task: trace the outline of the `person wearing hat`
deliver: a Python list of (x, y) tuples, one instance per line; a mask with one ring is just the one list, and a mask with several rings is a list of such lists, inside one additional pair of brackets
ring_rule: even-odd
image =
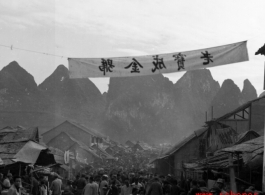
[(198, 184), (196, 180), (192, 180), (191, 183), (191, 188), (189, 192), (188, 191), (188, 195), (195, 195), (201, 193), (201, 191), (198, 187)]
[(147, 195), (163, 195), (162, 185), (161, 184), (159, 180), (159, 178), (155, 177), (154, 180), (149, 188), (147, 192)]
[(108, 186), (108, 177), (105, 173), (102, 177), (102, 180), (99, 185), (99, 194), (102, 195), (106, 195), (108, 188), (109, 184)]
[(58, 178), (60, 177), (57, 175), (53, 176), (56, 178), (52, 181), (50, 189), (52, 191), (52, 195), (61, 195), (62, 193), (62, 180)]
[(255, 188), (252, 186), (251, 186), (244, 191), (247, 193), (254, 193), (255, 192)]
[(10, 188), (8, 191), (7, 195), (21, 195), (21, 186), (22, 188), (21, 181), (21, 177), (19, 176), (15, 176), (14, 179), (14, 183)]
[(213, 195), (220, 195), (221, 191), (218, 187), (214, 187), (210, 189), (209, 192)]
[(12, 174), (10, 173), (8, 173), (6, 178), (3, 182), (3, 186), (5, 189), (9, 189), (11, 186), (11, 182), (10, 182), (12, 179)]
[(83, 194), (86, 195), (98, 195), (98, 185), (95, 181), (93, 176), (90, 176), (89, 179), (89, 183), (87, 183), (84, 189), (84, 190)]
[(132, 193), (133, 188), (132, 187), (129, 183), (129, 180), (125, 180), (124, 184), (121, 188), (121, 195), (131, 195)]
[(206, 193), (210, 191), (209, 190), (206, 186), (206, 182), (203, 180), (199, 180), (198, 185), (199, 183), (200, 191), (201, 189), (202, 193)]
[(216, 186), (220, 189), (222, 194), (227, 194), (227, 193), (224, 189), (225, 184), (224, 179), (219, 178), (218, 180), (217, 178)]
[(77, 187), (76, 191), (77, 190), (76, 194), (79, 195), (81, 195), (87, 183), (86, 178), (85, 180), (86, 175), (85, 174), (81, 174), (81, 178), (78, 179), (76, 183), (76, 189)]

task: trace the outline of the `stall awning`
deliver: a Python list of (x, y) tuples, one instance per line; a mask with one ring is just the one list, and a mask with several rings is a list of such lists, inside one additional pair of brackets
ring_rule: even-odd
[(47, 148), (37, 143), (32, 141), (28, 141), (19, 151), (16, 155), (15, 155), (13, 160), (16, 162), (22, 162), (31, 164), (35, 164), (42, 150), (48, 149)]
[(252, 153), (258, 154), (263, 153), (264, 141), (264, 136), (260, 136), (260, 137), (250, 140), (246, 142), (226, 148), (225, 148), (219, 151), (226, 152), (230, 152), (235, 153), (233, 152), (242, 153)]

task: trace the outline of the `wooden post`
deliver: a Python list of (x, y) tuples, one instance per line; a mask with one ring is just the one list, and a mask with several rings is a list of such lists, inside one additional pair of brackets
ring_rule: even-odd
[(252, 177), (251, 179), (252, 175), (252, 171), (250, 166), (250, 184), (252, 181)]
[(231, 191), (233, 192), (237, 192), (235, 178), (234, 168), (233, 161), (233, 154), (232, 152), (229, 156), (229, 163), (230, 179), (230, 183)]
[(70, 157), (70, 153), (69, 156), (69, 160), (68, 167), (69, 165), (68, 176), (69, 181), (71, 178), (70, 179), (71, 175), (71, 169), (72, 165), (71, 167), (71, 161), (72, 161)]
[(263, 90), (265, 90), (265, 61), (264, 63), (264, 69), (263, 82)]
[(239, 167), (239, 152), (237, 155), (237, 170), (238, 174), (237, 172), (237, 177), (240, 178), (239, 175), (239, 170), (240, 172)]
[[(265, 155), (263, 155), (263, 164), (262, 179), (262, 191), (265, 191)], [(264, 113), (264, 117), (263, 115), (264, 119), (264, 128), (263, 126), (264, 130), (265, 133), (265, 110), (263, 111)], [(263, 144), (265, 141), (265, 135), (264, 137), (264, 141)], [(264, 150), (265, 148), (265, 143), (264, 145)], [(264, 78), (265, 80), (265, 76), (264, 74)]]
[(19, 176), (21, 176), (21, 163), (19, 163)]
[[(265, 155), (263, 155), (263, 163), (262, 178), (262, 191), (264, 191), (265, 189)], [(264, 121), (263, 122), (264, 126), (263, 128), (265, 133), (265, 110), (263, 111), (264, 115), (263, 117)], [(264, 64), (264, 80), (263, 91), (265, 88), (265, 61)], [(264, 142), (265, 140), (265, 135), (264, 137)], [(264, 145), (264, 150), (265, 148), (265, 143)]]

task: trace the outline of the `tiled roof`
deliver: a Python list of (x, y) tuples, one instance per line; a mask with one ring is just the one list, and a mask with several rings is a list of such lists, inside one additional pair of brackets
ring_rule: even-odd
[(5, 165), (14, 163), (11, 159), (15, 156), (26, 143), (31, 140), (34, 141), (38, 141), (38, 128), (34, 127), (26, 129), (22, 127), (18, 126), (19, 127), (10, 127), (8, 126), (0, 130), (0, 157), (3, 161)]

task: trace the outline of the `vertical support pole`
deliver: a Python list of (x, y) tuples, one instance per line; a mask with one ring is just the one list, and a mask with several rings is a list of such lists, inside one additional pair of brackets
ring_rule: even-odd
[(235, 178), (234, 168), (233, 161), (233, 154), (232, 152), (229, 156), (229, 163), (230, 179), (230, 185), (232, 192), (237, 192)]
[(264, 70), (263, 83), (263, 90), (265, 90), (265, 61), (264, 63)]
[(239, 175), (240, 171), (239, 170), (239, 152), (237, 155), (237, 177), (240, 178)]
[(250, 166), (250, 183), (252, 183), (252, 171)]
[(19, 176), (21, 176), (21, 163), (19, 163)]
[[(265, 191), (265, 155), (263, 155), (263, 164), (262, 179), (262, 191)], [(264, 64), (264, 84), (263, 89), (265, 89), (265, 61)], [(265, 133), (265, 108), (263, 112), (264, 114), (263, 118), (264, 116), (264, 128), (263, 126), (264, 130)], [(265, 140), (265, 135), (264, 137), (264, 142)], [(264, 150), (265, 148), (265, 143), (264, 145)]]
[(70, 158), (70, 154), (69, 156), (69, 165), (68, 176), (68, 180), (70, 180), (71, 174), (71, 166), (72, 168), (71, 163), (72, 159)]
[[(265, 155), (263, 155), (263, 164), (262, 179), (262, 191), (265, 191)], [(263, 112), (264, 112), (264, 117), (263, 115), (264, 119), (264, 128), (263, 126), (264, 130), (265, 133), (265, 108)], [(264, 137), (264, 142), (265, 140), (265, 135)], [(264, 150), (265, 148), (265, 143), (264, 145)]]
[(212, 105), (212, 111), (211, 115), (212, 113), (212, 118), (210, 119), (213, 119), (214, 113), (213, 115), (214, 107)]
[(206, 113), (206, 123), (207, 121), (207, 111)]
[(236, 133), (239, 134), (238, 131), (237, 122), (237, 118), (236, 120)]

